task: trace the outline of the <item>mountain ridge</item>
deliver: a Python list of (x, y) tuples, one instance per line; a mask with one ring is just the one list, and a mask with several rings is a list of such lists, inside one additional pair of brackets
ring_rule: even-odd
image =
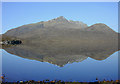
[(91, 33), (91, 30), (96, 30), (92, 32), (100, 31), (98, 32), (102, 32), (107, 31), (104, 33), (108, 32), (117, 33), (114, 31), (106, 25), (102, 23), (98, 23), (90, 26), (86, 26), (88, 25), (82, 22), (78, 21), (76, 21), (68, 20), (62, 16), (55, 18), (51, 20), (38, 22), (36, 23), (23, 25), (19, 27), (9, 30), (5, 33), (5, 35), (12, 36), (12, 37), (17, 36), (21, 34), (23, 34), (31, 32), (37, 30), (42, 30), (42, 28), (46, 29), (48, 28), (52, 30), (59, 29), (57, 30), (62, 29), (64, 30), (67, 29), (69, 30), (70, 29), (78, 29), (80, 31), (90, 31)]
[[(59, 66), (64, 66), (65, 64), (75, 62), (80, 58), (79, 61), (81, 61), (85, 59), (86, 57), (90, 57), (97, 60), (103, 60), (105, 59), (114, 52), (117, 51), (118, 51), (118, 34), (105, 24), (101, 23), (93, 24), (95, 25), (87, 26), (86, 24), (82, 23), (78, 24), (80, 23), (76, 21), (67, 20), (63, 17), (59, 17), (55, 19), (54, 18), (51, 22), (50, 20), (45, 22), (44, 21), (37, 23), (25, 25), (18, 27), (15, 29), (10, 30), (5, 33), (2, 38), (5, 40), (3, 41), (11, 40), (15, 40), (17, 39), (22, 41), (22, 44), (18, 45), (4, 45), (1, 47), (7, 51), (7, 52), (12, 53), (21, 57), (28, 58), (30, 58), (41, 61), (46, 61), (50, 63), (55, 64)], [(72, 58), (76, 57), (75, 58), (75, 59)], [(69, 61), (68, 59), (69, 57)], [(64, 59), (64, 63), (63, 61)]]

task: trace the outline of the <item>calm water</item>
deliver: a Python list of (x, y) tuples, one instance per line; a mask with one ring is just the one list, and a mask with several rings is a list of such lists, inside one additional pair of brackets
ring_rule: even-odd
[[(43, 80), (47, 79), (52, 80), (56, 80), (73, 81), (95, 81), (96, 77), (100, 80), (106, 79), (107, 80), (114, 80), (118, 79), (118, 52), (116, 52), (110, 55), (106, 58), (101, 60), (97, 60), (90, 57), (87, 57), (81, 56), (80, 60), (79, 57), (76, 56), (76, 58), (73, 57), (69, 59), (69, 61), (65, 62), (62, 58), (60, 62), (64, 62), (66, 63), (56, 63), (60, 61), (53, 60), (56, 62), (50, 61), (48, 61), (53, 59), (51, 56), (47, 62), (47, 59), (43, 62), (37, 58), (35, 58), (39, 60), (37, 61), (27, 55), (25, 55), (29, 57), (26, 57), (16, 56), (20, 54), (17, 52), (13, 52), (13, 54), (11, 54), (4, 50), (2, 50), (2, 54), (3, 64), (2, 63), (3, 74), (5, 74), (6, 78), (5, 82), (6, 81), (10, 81), (27, 80)], [(23, 53), (22, 51), (21, 53)], [(53, 58), (55, 59), (57, 58)]]

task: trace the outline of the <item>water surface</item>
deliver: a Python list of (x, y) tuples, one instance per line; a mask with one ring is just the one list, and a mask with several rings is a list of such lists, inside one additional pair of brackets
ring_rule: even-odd
[[(44, 55), (44, 50), (41, 50), (41, 48), (37, 47), (36, 50), (32, 50), (32, 48), (28, 48), (27, 46), (22, 45), (18, 45), (16, 46), (8, 47), (3, 49), (2, 51), (3, 67), (3, 75), (4, 73), (6, 77), (5, 81), (13, 82), (14, 81), (25, 80), (23, 81), (30, 80), (47, 80), (45, 79), (54, 80), (73, 81), (95, 81), (96, 77), (100, 80), (105, 80), (103, 79), (110, 80), (114, 80), (118, 79), (118, 53), (113, 46), (111, 47), (107, 47), (107, 51), (105, 47), (98, 48), (97, 50), (94, 50), (94, 47), (89, 49), (83, 48), (79, 52), (75, 50), (71, 51), (71, 49), (66, 50), (66, 52), (65, 54), (62, 50), (61, 53), (49, 54), (53, 51), (50, 52), (49, 49)], [(40, 51), (40, 53), (36, 53), (35, 51), (38, 51), (36, 52)], [(84, 53), (83, 51), (84, 49)]]

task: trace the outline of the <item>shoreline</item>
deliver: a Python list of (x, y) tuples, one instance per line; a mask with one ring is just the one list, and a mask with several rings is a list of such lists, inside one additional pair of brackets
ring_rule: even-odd
[(10, 82), (3, 82), (0, 84), (120, 84), (120, 80), (114, 80), (116, 81), (110, 80), (112, 81), (107, 80), (101, 81), (97, 80), (93, 82), (77, 82), (73, 81), (75, 82), (65, 81), (67, 82), (59, 80), (57, 82), (56, 80), (54, 81), (45, 80), (47, 81), (42, 80), (44, 81), (38, 81), (30, 80), (28, 81), (24, 81)]

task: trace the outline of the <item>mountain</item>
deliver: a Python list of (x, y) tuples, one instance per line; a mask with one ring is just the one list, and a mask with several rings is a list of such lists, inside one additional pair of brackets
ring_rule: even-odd
[(5, 41), (6, 40), (14, 40), (18, 39), (22, 41), (22, 44), (20, 45), (3, 45), (2, 48), (6, 50), (8, 52), (19, 56), (25, 58), (32, 59), (40, 61), (46, 61), (50, 63), (55, 64), (59, 66), (64, 66), (65, 64), (75, 62), (79, 60), (80, 61), (84, 60), (88, 57), (90, 57), (97, 60), (103, 60), (116, 51), (118, 51), (118, 33), (114, 31), (109, 27), (106, 25), (102, 23), (98, 23), (90, 26), (88, 26), (84, 23), (79, 21), (76, 21), (68, 20), (62, 16), (59, 17), (51, 20), (46, 21), (42, 21), (37, 23), (24, 25), (13, 29), (9, 30), (4, 34), (3, 35), (2, 39)]
[(48, 21), (43, 22), (45, 21), (42, 21), (37, 23), (25, 25), (21, 26), (17, 28), (12, 29), (6, 32), (5, 35), (11, 36), (14, 37), (20, 37), (22, 34), (31, 33), (35, 31), (35, 33), (38, 29), (38, 31), (42, 30), (42, 28), (46, 29), (47, 28), (51, 29), (51, 28), (55, 29), (53, 28), (59, 28), (57, 29), (62, 28), (60, 29), (66, 28), (70, 28), (68, 29), (73, 28), (74, 28), (78, 29), (87, 27), (87, 25), (81, 22), (77, 21), (70, 21), (66, 19), (62, 16), (59, 17)]
[(96, 38), (100, 38), (105, 39), (102, 37), (106, 36), (108, 39), (112, 37), (111, 36), (116, 38), (117, 35), (118, 34), (106, 25), (101, 23), (97, 24), (95, 24), (89, 27), (85, 24), (83, 22), (68, 20), (62, 16), (59, 17), (48, 21), (42, 21), (37, 23), (25, 25), (9, 30), (3, 35), (8, 36), (11, 38), (15, 38), (24, 40), (25, 39), (29, 40), (34, 39), (38, 39), (38, 40), (42, 39), (63, 38), (68, 38), (75, 39), (73, 38), (80, 39), (87, 39), (91, 38), (92, 39), (98, 37)]
[(98, 24), (95, 24), (87, 28), (89, 31), (99, 32), (108, 33), (115, 33), (115, 31), (114, 31), (109, 27), (105, 24), (101, 23), (96, 23)]

